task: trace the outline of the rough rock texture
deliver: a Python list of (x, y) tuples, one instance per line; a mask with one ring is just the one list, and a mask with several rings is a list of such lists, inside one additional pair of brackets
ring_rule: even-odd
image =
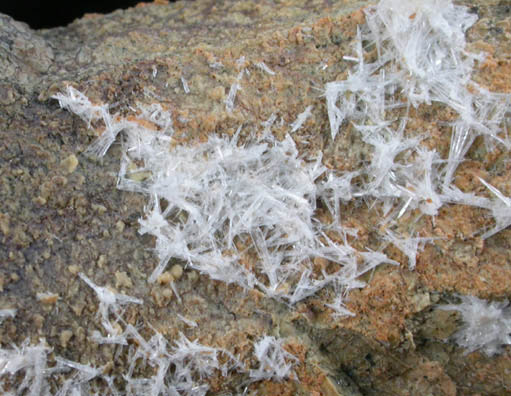
[[(390, 245), (384, 251), (402, 266), (381, 266), (368, 277), (368, 287), (352, 293), (347, 305), (357, 316), (333, 321), (323, 302), (328, 292), (312, 297), (292, 308), (258, 294), (222, 284), (187, 269), (175, 282), (183, 302), (179, 303), (165, 284), (150, 285), (146, 280), (157, 262), (150, 249), (155, 241), (137, 234), (138, 223), (146, 198), (115, 189), (120, 154), (115, 144), (100, 164), (81, 155), (98, 132), (58, 106), (51, 96), (71, 83), (95, 102), (114, 103), (123, 112), (137, 102), (158, 102), (172, 110), (176, 132), (182, 142), (216, 133), (232, 134), (241, 122), (248, 127), (258, 125), (275, 112), (286, 121), (277, 136), (309, 105), (314, 105), (312, 116), (294, 137), (301, 151), (322, 149), (327, 167), (350, 171), (364, 161), (365, 149), (348, 128), (332, 142), (322, 92), (325, 83), (344, 78), (350, 65), (342, 55), (350, 55), (357, 24), (364, 22), (363, 1), (290, 0), (286, 1), (207, 1), (145, 4), (106, 15), (87, 15), (64, 28), (37, 31), (0, 14), (0, 308), (17, 308), (17, 316), (0, 324), (0, 341), (3, 346), (44, 338), (56, 355), (84, 363), (107, 365), (112, 374), (124, 372), (127, 357), (114, 358), (116, 348), (91, 342), (88, 338), (100, 325), (96, 315), (97, 298), (77, 275), (81, 271), (98, 283), (143, 300), (144, 306), (129, 306), (125, 315), (133, 325), (152, 326), (172, 341), (181, 332), (208, 345), (226, 347), (249, 365), (253, 341), (265, 333), (289, 338), (287, 348), (301, 359), (295, 370), (300, 382), (262, 382), (249, 385), (248, 394), (288, 395), (502, 395), (511, 393), (511, 352), (490, 358), (478, 352), (465, 356), (454, 344), (443, 342), (460, 324), (456, 313), (436, 310), (434, 305), (453, 301), (455, 292), (500, 300), (511, 295), (511, 230), (505, 230), (485, 241), (473, 234), (493, 221), (483, 210), (455, 205), (443, 207), (435, 223), (423, 216), (417, 223), (412, 215), (401, 218), (398, 226), (440, 238), (418, 255), (416, 271), (408, 271), (407, 258)], [(475, 78), (492, 91), (511, 92), (511, 3), (492, 1), (465, 2), (480, 18), (467, 35), (471, 47), (491, 54)], [(456, 185), (486, 195), (485, 188), (476, 182), (479, 175), (507, 195), (511, 196), (511, 166), (506, 151), (487, 152), (483, 142), (476, 142), (457, 171)], [(453, 116), (448, 108), (435, 106), (413, 110), (411, 122), (430, 133), (427, 143), (447, 157), (450, 131), (445, 125)], [(344, 223), (359, 230), (359, 239), (351, 241), (355, 248), (379, 250), (384, 245), (376, 236), (379, 212), (365, 206), (346, 205)], [(250, 72), (237, 96), (237, 111), (227, 113), (224, 100), (239, 71), (235, 61), (244, 55)], [(212, 395), (244, 390), (242, 376), (209, 378)], [(261, 60), (277, 74), (270, 76), (252, 65)], [(176, 313), (196, 322), (198, 327), (188, 327)], [(190, 94), (184, 93), (181, 76), (189, 82)], [(37, 293), (55, 293), (59, 298), (42, 297)], [(223, 68), (211, 67), (221, 61)]]

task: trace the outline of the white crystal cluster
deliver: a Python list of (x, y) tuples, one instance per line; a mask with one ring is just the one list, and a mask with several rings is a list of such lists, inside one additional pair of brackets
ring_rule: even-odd
[[(62, 106), (76, 113), (89, 123), (96, 118), (103, 121), (106, 129), (87, 152), (99, 156), (104, 155), (120, 130), (124, 131), (124, 151), (118, 188), (147, 194), (150, 200), (139, 231), (156, 236), (156, 253), (161, 261), (148, 280), (155, 282), (170, 260), (177, 259), (215, 279), (261, 290), (268, 295), (295, 303), (327, 286), (333, 286), (338, 296), (351, 288), (363, 286), (355, 279), (380, 263), (394, 263), (379, 252), (357, 252), (346, 243), (347, 230), (341, 224), (340, 202), (362, 199), (381, 202), (386, 222), (392, 222), (411, 209), (433, 218), (445, 203), (467, 204), (488, 209), (496, 219), (496, 226), (481, 235), (486, 239), (511, 224), (511, 201), (494, 187), (481, 180), (498, 199), (494, 200), (462, 192), (453, 185), (454, 173), (476, 137), (482, 134), (491, 150), (497, 143), (509, 148), (510, 142), (502, 127), (510, 95), (490, 93), (471, 80), (474, 63), (484, 59), (484, 55), (466, 51), (465, 32), (477, 19), (467, 8), (436, 0), (403, 2), (396, 0), (383, 0), (377, 5), (366, 9), (366, 24), (358, 27), (354, 56), (346, 57), (358, 64), (345, 80), (326, 83), (325, 96), (333, 140), (343, 124), (351, 123), (372, 151), (370, 162), (356, 171), (341, 175), (328, 171), (321, 163), (321, 152), (313, 161), (300, 157), (290, 136), (279, 142), (271, 136), (271, 123), (265, 126), (261, 137), (244, 144), (238, 144), (238, 133), (232, 138), (212, 137), (205, 143), (168, 148), (173, 133), (171, 115), (156, 104), (138, 109), (138, 116), (155, 124), (154, 130), (109, 113), (104, 105), (93, 105), (84, 95), (69, 87), (67, 93), (56, 96)], [(448, 158), (442, 159), (436, 151), (420, 144), (425, 136), (406, 127), (409, 108), (434, 102), (451, 108), (459, 115), (452, 125), (452, 138)], [(381, 239), (393, 244), (408, 256), (411, 270), (415, 267), (417, 251), (432, 239), (397, 235), (388, 229)], [(313, 271), (312, 262), (317, 256), (337, 264), (334, 271), (318, 273)], [(333, 224), (324, 225), (316, 217), (316, 203), (322, 201), (334, 219)], [(292, 133), (301, 127), (311, 110), (310, 105), (291, 126)], [(255, 264), (242, 261), (247, 252), (257, 255)], [(375, 60), (369, 63), (365, 60), (369, 51), (377, 52)], [(336, 232), (338, 239), (333, 243), (328, 231)], [(395, 121), (396, 108), (405, 114)], [(234, 100), (229, 100), (229, 112), (234, 110)], [(245, 72), (238, 72), (237, 85)], [(356, 176), (359, 181), (356, 186), (351, 182)]]
[[(492, 210), (497, 222), (496, 228), (484, 234), (482, 238), (487, 238), (510, 224), (507, 220), (498, 220), (499, 215), (509, 218), (508, 206), (499, 195), (499, 203), (459, 191), (453, 184), (453, 175), (477, 136), (483, 136), (489, 149), (500, 143), (507, 150), (511, 144), (503, 125), (511, 96), (506, 94), (491, 93), (471, 80), (475, 62), (485, 60), (485, 55), (466, 51), (465, 32), (478, 19), (467, 8), (439, 0), (417, 1), (382, 0), (378, 5), (366, 9), (366, 24), (358, 28), (355, 55), (347, 58), (358, 63), (346, 80), (331, 82), (326, 85), (325, 94), (332, 138), (336, 137), (342, 125), (351, 123), (360, 134), (362, 140), (372, 147), (373, 153), (370, 164), (361, 171), (368, 183), (355, 192), (356, 196), (370, 196), (385, 203), (389, 211), (397, 201), (399, 206), (389, 219), (399, 218), (408, 209), (418, 209), (425, 215), (435, 216), (444, 203), (468, 204)], [(450, 107), (459, 115), (452, 125), (452, 135), (448, 159), (442, 159), (436, 151), (422, 147), (421, 142), (425, 136), (406, 127), (409, 108), (438, 103)], [(373, 63), (364, 61), (370, 49), (378, 54)], [(394, 116), (396, 108), (405, 112), (397, 124)], [(369, 43), (368, 50), (361, 43)]]
[[(206, 143), (183, 145), (168, 149), (173, 133), (170, 114), (157, 105), (137, 109), (138, 116), (155, 124), (154, 130), (109, 113), (104, 105), (94, 105), (83, 95), (69, 86), (67, 93), (56, 96), (62, 106), (71, 110), (88, 122), (102, 120), (107, 129), (89, 149), (89, 153), (103, 156), (119, 131), (124, 130), (123, 156), (118, 188), (145, 194), (150, 198), (145, 217), (140, 220), (140, 232), (156, 236), (155, 251), (161, 261), (148, 279), (153, 283), (165, 269), (170, 260), (179, 260), (214, 279), (237, 284), (247, 289), (257, 288), (269, 296), (295, 303), (330, 285), (335, 292), (333, 301), (326, 303), (336, 317), (353, 315), (343, 304), (349, 290), (365, 286), (356, 278), (383, 263), (398, 264), (379, 252), (354, 250), (347, 242), (347, 235), (357, 236), (355, 231), (342, 226), (340, 204), (356, 200), (379, 202), (383, 210), (384, 222), (391, 225), (408, 211), (415, 210), (434, 218), (445, 203), (477, 206), (488, 210), (496, 220), (494, 228), (481, 232), (482, 238), (488, 238), (511, 224), (511, 200), (484, 180), (480, 180), (496, 198), (492, 199), (460, 191), (453, 183), (455, 172), (477, 136), (484, 136), (488, 150), (500, 145), (507, 150), (511, 144), (503, 126), (509, 106), (510, 95), (489, 92), (471, 80), (475, 63), (484, 60), (485, 55), (466, 51), (465, 33), (478, 19), (467, 8), (438, 0), (416, 1), (382, 0), (378, 5), (366, 8), (366, 24), (358, 26), (353, 55), (344, 58), (356, 64), (346, 80), (327, 83), (325, 89), (326, 106), (333, 141), (344, 125), (350, 124), (371, 149), (370, 161), (358, 170), (340, 175), (322, 166), (320, 152), (313, 159), (300, 157), (291, 136), (279, 142), (271, 134), (275, 114), (244, 144), (238, 143), (239, 129), (233, 138), (212, 136)], [(442, 159), (437, 151), (422, 145), (425, 135), (407, 127), (410, 108), (433, 103), (441, 104), (454, 110), (458, 117), (452, 124), (451, 143), (448, 157)], [(380, 239), (395, 246), (407, 256), (410, 270), (415, 268), (417, 254), (432, 238), (397, 234), (388, 227)], [(317, 201), (322, 201), (334, 221), (324, 225), (317, 217)], [(291, 125), (291, 134), (299, 129), (311, 114), (311, 105)], [(242, 68), (226, 104), (230, 112), (234, 110), (234, 95), (245, 72)], [(327, 272), (314, 269), (314, 258), (326, 259), (335, 266)], [(248, 61), (242, 56), (239, 69)]]
[[(138, 117), (153, 122), (158, 121), (158, 130), (148, 129), (139, 123), (94, 110), (83, 118), (87, 120), (95, 117), (110, 126), (91, 147), (89, 152), (97, 155), (106, 152), (118, 130), (124, 130), (123, 155), (118, 182), (120, 189), (146, 194), (149, 198), (145, 217), (139, 220), (141, 234), (150, 234), (156, 237), (155, 251), (160, 261), (148, 279), (153, 283), (165, 269), (170, 260), (180, 260), (190, 267), (208, 275), (214, 279), (237, 284), (247, 289), (257, 288), (269, 296), (284, 299), (293, 304), (330, 285), (337, 291), (344, 291), (364, 286), (357, 278), (382, 263), (398, 264), (379, 252), (358, 252), (346, 242), (346, 232), (339, 222), (339, 200), (349, 200), (351, 174), (336, 176), (321, 164), (321, 154), (309, 161), (301, 158), (290, 135), (278, 142), (269, 132), (244, 144), (238, 142), (240, 128), (233, 138), (213, 136), (205, 143), (181, 145), (169, 150), (172, 129), (170, 115), (158, 107), (148, 109), (140, 106)], [(68, 93), (55, 96), (63, 106), (72, 110), (87, 102), (74, 88), (68, 86)], [(322, 200), (335, 219), (333, 224), (323, 224), (316, 218), (317, 200)], [(313, 273), (313, 260), (318, 257), (323, 258), (337, 265), (334, 271)], [(343, 239), (344, 243), (333, 242), (327, 234), (333, 230)], [(256, 261), (246, 263), (255, 254)]]
[(463, 325), (461, 329), (454, 334), (452, 338), (457, 344), (466, 349), (465, 354), (480, 350), (490, 357), (503, 351), (503, 345), (511, 345), (511, 311), (508, 301), (500, 301), (488, 302), (473, 296), (461, 296), (461, 303), (442, 306), (440, 309), (460, 312), (463, 320)]
[(292, 370), (293, 365), (297, 363), (298, 359), (283, 348), (283, 340), (269, 336), (265, 336), (254, 345), (255, 352), (254, 353), (259, 363), (259, 368), (250, 371), (250, 376), (254, 381), (263, 380), (272, 380), (281, 381), (292, 376), (293, 375)]
[[(2, 395), (59, 396), (73, 396), (102, 394), (132, 396), (150, 395), (193, 396), (205, 396), (210, 388), (206, 379), (216, 374), (225, 377), (234, 372), (245, 374), (249, 383), (269, 379), (276, 381), (281, 381), (290, 377), (293, 365), (297, 364), (298, 359), (283, 348), (284, 340), (272, 337), (264, 336), (254, 344), (254, 353), (258, 368), (248, 369), (228, 350), (203, 345), (196, 341), (191, 341), (183, 334), (170, 345), (163, 335), (153, 330), (154, 335), (149, 338), (143, 336), (137, 328), (125, 321), (119, 307), (128, 303), (141, 304), (140, 300), (126, 295), (114, 293), (106, 287), (98, 286), (82, 273), (80, 277), (95, 293), (100, 302), (98, 312), (106, 336), (97, 331), (92, 334), (91, 340), (99, 344), (114, 344), (127, 349), (129, 365), (127, 371), (119, 378), (107, 375), (104, 367), (78, 363), (58, 356), (54, 357), (56, 365), (50, 363), (51, 348), (42, 342), (37, 345), (30, 345), (28, 339), (22, 346), (11, 349), (0, 349), (0, 391)], [(49, 379), (65, 375), (66, 378), (56, 393), (52, 392)], [(24, 379), (16, 385), (17, 377)]]

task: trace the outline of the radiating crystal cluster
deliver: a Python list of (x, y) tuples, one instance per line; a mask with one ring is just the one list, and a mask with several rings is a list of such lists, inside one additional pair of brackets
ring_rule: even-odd
[(440, 309), (456, 311), (460, 312), (463, 320), (463, 327), (457, 332), (452, 337), (455, 342), (466, 349), (465, 353), (467, 354), (477, 350), (483, 351), (486, 355), (491, 356), (501, 352), (503, 345), (511, 345), (511, 312), (508, 301), (495, 302), (488, 302), (473, 296), (461, 296), (462, 303), (446, 305)]

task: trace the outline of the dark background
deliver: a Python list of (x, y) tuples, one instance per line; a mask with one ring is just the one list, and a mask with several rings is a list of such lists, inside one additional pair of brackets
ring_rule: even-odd
[(50, 28), (60, 26), (65, 26), (74, 20), (81, 17), (86, 13), (108, 13), (120, 8), (124, 9), (135, 5), (144, 0), (105, 0), (101, 1), (95, 0), (68, 0), (67, 2), (51, 0), (36, 0), (32, 1), (22, 0), (0, 0), (0, 12), (8, 15), (19, 21), (27, 22), (32, 29)]

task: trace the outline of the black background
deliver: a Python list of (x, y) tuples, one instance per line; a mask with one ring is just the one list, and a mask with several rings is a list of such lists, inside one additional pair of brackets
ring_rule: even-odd
[(28, 1), (20, 0), (0, 0), (0, 12), (8, 15), (19, 21), (27, 22), (32, 29), (50, 28), (60, 26), (65, 26), (74, 20), (81, 17), (86, 13), (108, 13), (118, 9), (132, 7), (143, 0), (102, 0), (104, 1), (92, 0), (88, 1), (72, 0), (67, 1), (41, 0)]

